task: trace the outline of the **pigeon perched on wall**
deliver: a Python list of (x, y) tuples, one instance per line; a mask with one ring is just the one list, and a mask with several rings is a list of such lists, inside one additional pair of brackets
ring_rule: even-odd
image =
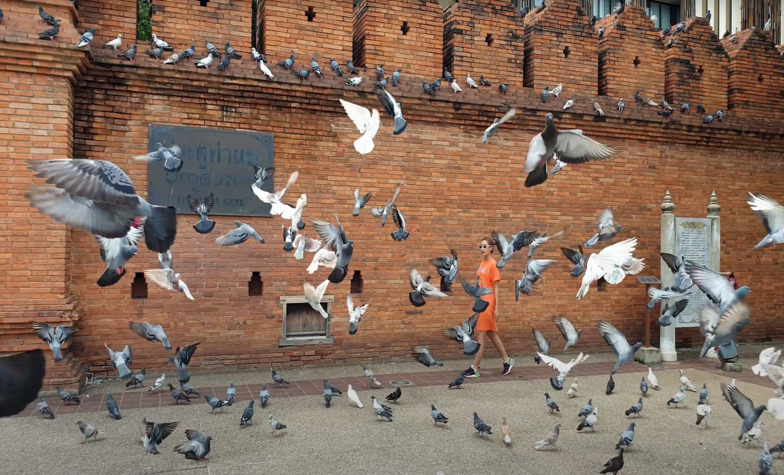
[(299, 78), (303, 81), (307, 80), (311, 72), (311, 69), (297, 70), (292, 69), (291, 71), (295, 76)]
[[(347, 60), (346, 63), (347, 68), (350, 74), (360, 75), (360, 73), (358, 69), (354, 66), (351, 60)], [(292, 57), (293, 59), (293, 54)]]
[[(0, 418), (13, 416), (24, 410), (27, 405), (36, 399), (43, 385), (43, 380), (46, 370), (46, 365), (43, 350), (35, 349), (0, 358)], [(58, 387), (58, 394), (64, 402), (68, 402), (68, 398), (73, 398), (78, 405), (79, 399), (66, 391), (61, 391)]]
[(128, 366), (132, 361), (131, 347), (127, 344), (121, 352), (115, 352), (105, 344), (107, 350), (110, 358), (115, 367), (118, 371), (121, 379), (126, 379), (132, 376), (132, 374)]
[(174, 449), (175, 452), (185, 455), (186, 459), (201, 461), (208, 460), (207, 455), (210, 453), (212, 437), (204, 434), (196, 430), (190, 429), (185, 431), (188, 440), (177, 445)]
[(337, 76), (341, 77), (343, 76), (343, 72), (341, 68), (340, 67), (339, 63), (332, 58), (330, 58), (330, 66)]
[(170, 56), (170, 57), (165, 60), (164, 59), (164, 64), (171, 64), (176, 65), (183, 57), (181, 54), (175, 53)]
[(52, 22), (53, 27), (41, 33), (38, 38), (41, 39), (48, 39), (54, 42), (54, 38), (59, 35), (60, 29), (58, 20), (54, 20), (53, 24)]
[(93, 41), (96, 30), (94, 27), (84, 32), (79, 41), (76, 45), (76, 48), (80, 48), (88, 45)]
[(289, 58), (278, 63), (277, 62), (277, 66), (287, 70), (291, 71), (294, 64), (294, 54), (291, 54)]
[(562, 110), (566, 110), (570, 109), (574, 106), (575, 102), (574, 99), (569, 99), (569, 100), (565, 102), (562, 108)]
[(200, 60), (195, 64), (196, 68), (205, 69), (209, 69), (209, 66), (212, 64), (213, 60), (213, 55), (210, 53), (207, 57), (203, 58)]
[(607, 344), (611, 346), (616, 357), (614, 367), (611, 374), (615, 374), (621, 365), (634, 359), (634, 355), (642, 346), (642, 342), (638, 342), (630, 346), (625, 336), (616, 328), (604, 320), (600, 320), (598, 325), (599, 333)]
[(60, 325), (55, 328), (45, 323), (41, 323), (33, 322), (33, 328), (36, 333), (44, 342), (48, 343), (53, 354), (54, 361), (58, 362), (62, 361), (61, 349), (61, 345), (67, 342), (68, 339), (77, 331), (77, 327)]
[(398, 87), (399, 82), (400, 78), (400, 72), (401, 74), (403, 68), (397, 68), (397, 70), (393, 73), (392, 77), (393, 87)]
[(117, 52), (117, 47), (121, 46), (123, 37), (122, 34), (118, 34), (117, 38), (108, 42), (104, 43), (104, 48), (108, 47), (112, 47), (115, 53)]

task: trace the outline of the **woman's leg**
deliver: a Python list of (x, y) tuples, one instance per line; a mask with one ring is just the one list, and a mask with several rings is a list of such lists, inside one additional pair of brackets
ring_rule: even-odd
[[(504, 346), (500, 338), (495, 331), (487, 331), (488, 337), (495, 347), (498, 350), (502, 357), (504, 362), (505, 362), (509, 359), (508, 355), (505, 350)], [(480, 352), (484, 351), (480, 348)], [(481, 336), (484, 337), (484, 335)]]
[(477, 331), (477, 336), (476, 341), (480, 345), (479, 349), (475, 355), (473, 366), (476, 371), (478, 371), (483, 357), (484, 350), (486, 339), (485, 337), (487, 332), (481, 331)]

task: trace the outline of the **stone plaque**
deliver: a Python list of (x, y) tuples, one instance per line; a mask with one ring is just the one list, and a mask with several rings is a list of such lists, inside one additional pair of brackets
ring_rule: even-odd
[[(675, 226), (676, 241), (675, 246), (675, 255), (682, 258), (710, 268), (710, 220), (706, 218), (683, 218), (675, 217)], [(699, 327), (699, 309), (709, 301), (703, 292), (695, 284), (689, 298), (689, 303), (685, 310), (679, 315), (675, 322), (676, 328), (685, 327)]]
[[(150, 162), (148, 166), (148, 202), (158, 205), (175, 206), (179, 214), (192, 214), (187, 201), (188, 194), (201, 201), (213, 192), (215, 203), (210, 215), (269, 216), (270, 205), (261, 202), (250, 189), (255, 180), (253, 164), (260, 167), (272, 167), (274, 163), (273, 157), (274, 145), (272, 134), (250, 132), (149, 124), (149, 151), (156, 151), (160, 142), (164, 147), (179, 146), (182, 152), (179, 158), (183, 160), (183, 167), (177, 172), (167, 172), (162, 161)], [(267, 180), (262, 189), (273, 192), (273, 180)]]

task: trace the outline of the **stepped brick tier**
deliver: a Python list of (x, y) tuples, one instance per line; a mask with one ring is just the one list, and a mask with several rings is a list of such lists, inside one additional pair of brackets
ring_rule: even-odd
[[(649, 52), (661, 48), (635, 7), (610, 20), (603, 43), (574, 0), (550, 0), (545, 10), (518, 20), (502, 7), (488, 11), (471, 1), (439, 13), (430, 2), (360, 2), (349, 18), (348, 2), (258, 2), (263, 28), (258, 32), (276, 78), (267, 81), (249, 57), (251, 6), (213, 0), (187, 3), (193, 13), (183, 18), (178, 2), (156, 1), (152, 30), (180, 51), (196, 42), (198, 58), (205, 56), (204, 35), (221, 49), (226, 39), (245, 56), (226, 71), (196, 70), (193, 60), (172, 67), (144, 54), (147, 44), (135, 39), (136, 15), (133, 7), (96, 0), (81, 0), (78, 13), (69, 0), (47, 0), (42, 6), (62, 21), (56, 42), (36, 39), (47, 28), (37, 15), (39, 2), (7, 0), (0, 29), (0, 80), (14, 88), (2, 103), (7, 113), (0, 121), (0, 145), (8, 154), (0, 169), (0, 195), (7, 211), (0, 218), (1, 240), (0, 354), (46, 346), (31, 330), (34, 321), (78, 326), (63, 363), (49, 364), (46, 385), (78, 388), (85, 368), (99, 374), (115, 374), (103, 344), (116, 349), (132, 344), (134, 370), (162, 371), (171, 353), (128, 330), (130, 320), (163, 323), (173, 347), (202, 342), (191, 364), (194, 370), (277, 365), (308, 365), (409, 358), (413, 345), (428, 345), (436, 357), (457, 357), (461, 350), (441, 332), (469, 316), (472, 301), (458, 286), (450, 297), (415, 308), (408, 302), (410, 268), (438, 277), (429, 260), (457, 250), (462, 274), (471, 281), (479, 261), (477, 242), (494, 229), (509, 234), (523, 229), (566, 233), (537, 250), (535, 257), (556, 259), (533, 294), (514, 301), (513, 282), (524, 272), (525, 256), (515, 256), (501, 272), (499, 327), (510, 353), (533, 352), (532, 326), (557, 340), (552, 314), (565, 314), (583, 332), (580, 349), (607, 348), (595, 328), (599, 319), (608, 319), (634, 341), (644, 336), (645, 289), (631, 277), (601, 293), (594, 286), (581, 302), (575, 299), (580, 280), (572, 278), (559, 246), (574, 248), (593, 234), (600, 211), (609, 206), (623, 229), (615, 240), (636, 236), (646, 275), (659, 275), (660, 202), (669, 189), (680, 216), (705, 216), (708, 198), (715, 189), (722, 208), (722, 271), (733, 271), (741, 284), (751, 286), (752, 322), (739, 337), (745, 342), (784, 337), (778, 318), (782, 303), (777, 276), (784, 261), (780, 248), (752, 249), (765, 232), (745, 202), (746, 192), (764, 193), (784, 203), (784, 137), (781, 72), (784, 62), (766, 36), (741, 31), (737, 43), (719, 42), (702, 19), (692, 19), (662, 57)], [(206, 236), (194, 232), (195, 214), (179, 215), (174, 264), (195, 297), (195, 302), (148, 283), (148, 298), (132, 299), (131, 288), (137, 273), (158, 267), (157, 256), (143, 247), (127, 266), (129, 274), (112, 287), (100, 288), (95, 283), (104, 269), (94, 237), (80, 230), (69, 230), (31, 208), (25, 194), (34, 179), (26, 161), (70, 157), (110, 160), (126, 170), (141, 196), (148, 195), (148, 165), (131, 157), (148, 152), (150, 124), (274, 133), (276, 187), (293, 171), (300, 171), (290, 196), (307, 193), (304, 233), (314, 238), (311, 219), (340, 220), (356, 247), (347, 280), (326, 290), (333, 297), (332, 344), (279, 347), (283, 321), (281, 297), (302, 295), (304, 281), (316, 284), (327, 276), (324, 268), (309, 276), (306, 265), (281, 249), (281, 218), (214, 216), (216, 230)], [(542, 129), (547, 112), (554, 112), (557, 127), (582, 129), (585, 134), (619, 151), (611, 161), (569, 166), (541, 186), (525, 190), (524, 160), (530, 138)], [(387, 73), (404, 66), (400, 87), (390, 90), (402, 105), (409, 127), (402, 136), (392, 136), (391, 119), (384, 114), (372, 154), (358, 156), (352, 144), (359, 134), (337, 99), (381, 109), (372, 91), (375, 64), (384, 62)], [(365, 208), (358, 218), (351, 217), (354, 187), (374, 195), (368, 206), (382, 206), (397, 186), (403, 187), (397, 204), (407, 216), (410, 239), (396, 243)], [(365, 81), (358, 87), (347, 86), (329, 70), (328, 58), (357, 60), (356, 39), (364, 35)], [(637, 106), (629, 95), (646, 76), (652, 84), (644, 90), (658, 102), (662, 91), (673, 108), (691, 100), (690, 113), (664, 118), (651, 106)], [(220, 249), (214, 239), (232, 228), (235, 218), (254, 226), (267, 241)], [(355, 270), (364, 281), (354, 303), (372, 302), (355, 335), (349, 335), (345, 302)], [(320, 61), (326, 77), (303, 81), (273, 65), (293, 52), (303, 67), (312, 54)], [(422, 81), (436, 79), (445, 64), (455, 66), (465, 93), (455, 96), (446, 85), (435, 99), (422, 94)], [(503, 97), (495, 87), (469, 91), (463, 80), (469, 70), (477, 80), (481, 74), (516, 85)], [(136, 42), (140, 49), (133, 64), (102, 45), (122, 32), (125, 49)], [(513, 105), (518, 115), (482, 146), (483, 130)], [(498, 55), (458, 49), (478, 47), (472, 27), (494, 35)], [(704, 125), (695, 104), (727, 111), (724, 121)], [(678, 329), (677, 345), (702, 345), (697, 329)], [(74, 49), (82, 30), (99, 28), (92, 48)], [(562, 97), (541, 103), (541, 88), (564, 83)], [(248, 296), (254, 271), (261, 277), (261, 295)], [(628, 44), (640, 44), (639, 63), (635, 69)], [(604, 119), (592, 112), (594, 99), (605, 109)], [(614, 107), (621, 94), (628, 105), (622, 114)], [(560, 110), (570, 97), (577, 103), (570, 112)], [(312, 22), (305, 15), (309, 5), (315, 7)], [(623, 44), (612, 43), (624, 27)], [(276, 32), (290, 31), (287, 41)]]

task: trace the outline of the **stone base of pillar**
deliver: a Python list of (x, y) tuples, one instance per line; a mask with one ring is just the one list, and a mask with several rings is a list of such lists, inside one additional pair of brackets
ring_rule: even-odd
[(654, 365), (660, 364), (662, 361), (662, 353), (659, 348), (651, 347), (641, 347), (635, 354), (634, 359), (638, 362), (649, 366)]
[(728, 372), (738, 372), (738, 373), (742, 372), (742, 366), (740, 363), (736, 362), (724, 362), (721, 367), (723, 371)]
[(674, 350), (662, 350), (660, 351), (661, 357), (661, 361), (664, 362), (676, 362), (677, 360), (677, 352)]

